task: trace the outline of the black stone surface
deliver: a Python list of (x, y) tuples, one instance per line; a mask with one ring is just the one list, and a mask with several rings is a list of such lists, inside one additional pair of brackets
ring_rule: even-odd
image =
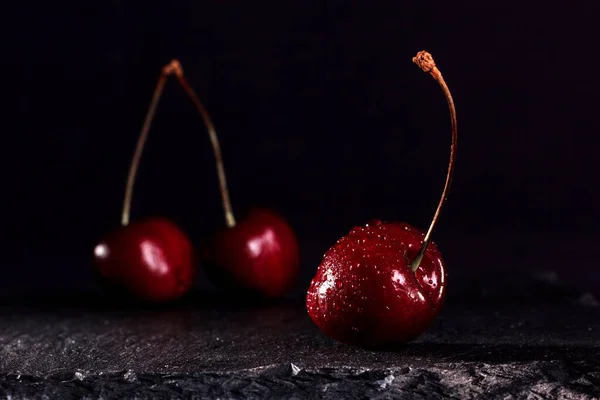
[(595, 295), (570, 290), (558, 284), (552, 274), (542, 274), (530, 279), (494, 282), (475, 282), (450, 299), (442, 315), (431, 329), (416, 341), (398, 352), (371, 352), (333, 342), (318, 331), (309, 320), (301, 302), (291, 301), (274, 304), (239, 304), (212, 296), (195, 294), (181, 304), (159, 309), (131, 306), (125, 309), (104, 302), (102, 298), (79, 296), (5, 303), (0, 309), (0, 395), (5, 398), (271, 398), (275, 399), (404, 398), (568, 398), (589, 399), (600, 398), (600, 311)]

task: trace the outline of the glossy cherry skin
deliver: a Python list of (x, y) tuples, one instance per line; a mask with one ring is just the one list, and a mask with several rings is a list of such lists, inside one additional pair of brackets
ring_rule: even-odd
[(208, 278), (214, 283), (224, 289), (246, 292), (265, 298), (276, 298), (283, 297), (291, 288), (297, 279), (299, 263), (299, 247), (295, 233), (285, 219), (274, 211), (259, 208), (250, 210), (244, 218), (240, 219), (234, 227), (220, 230), (210, 239), (205, 247), (203, 265)]
[(424, 233), (405, 223), (385, 223), (374, 221), (363, 227), (356, 227), (326, 252), (307, 293), (306, 304), (309, 315), (315, 324), (330, 337), (345, 343), (371, 349), (393, 349), (416, 338), (429, 327), (440, 311), (446, 292), (446, 276), (444, 263), (440, 252), (434, 243), (430, 243), (417, 271), (413, 273), (409, 264), (417, 254), (424, 238)]
[(108, 283), (141, 300), (153, 302), (165, 302), (177, 299), (186, 293), (192, 285), (195, 275), (195, 270), (193, 250), (188, 237), (171, 221), (161, 218), (152, 218), (132, 223), (117, 229), (106, 236), (97, 244), (94, 250), (94, 257), (95, 265), (100, 276)]

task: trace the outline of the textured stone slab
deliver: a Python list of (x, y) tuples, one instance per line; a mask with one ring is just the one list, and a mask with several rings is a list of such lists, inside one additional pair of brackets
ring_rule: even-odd
[(322, 335), (310, 321), (301, 302), (293, 301), (276, 304), (237, 305), (211, 296), (193, 296), (185, 303), (159, 309), (129, 305), (107, 304), (103, 298), (71, 297), (49, 300), (37, 299), (0, 306), (0, 395), (14, 399), (35, 397), (60, 398), (352, 398), (600, 398), (600, 309), (595, 295), (567, 290), (546, 273), (528, 281), (474, 285), (471, 291), (465, 286), (461, 296), (454, 296), (432, 328), (415, 342), (396, 352), (371, 352), (337, 343)]

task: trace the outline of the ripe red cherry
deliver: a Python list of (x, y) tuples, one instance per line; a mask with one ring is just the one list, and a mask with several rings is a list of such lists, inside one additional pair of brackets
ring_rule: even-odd
[(446, 276), (445, 265), (437, 246), (431, 242), (431, 233), (437, 221), (449, 189), (454, 168), (457, 133), (456, 115), (451, 95), (430, 54), (426, 52), (419, 52), (413, 61), (437, 80), (443, 91), (449, 104), (452, 126), (452, 145), (446, 181), (440, 202), (426, 234), (405, 223), (383, 223), (376, 221), (363, 227), (355, 228), (327, 251), (307, 292), (306, 303), (308, 314), (317, 326), (332, 338), (350, 344), (368, 348), (394, 348), (416, 338), (428, 328), (439, 313), (446, 293)]
[(316, 275), (312, 281), (307, 294), (307, 310), (314, 323), (328, 335), (337, 340), (370, 348), (391, 348), (400, 343), (407, 342), (417, 337), (428, 328), (440, 311), (445, 295), (445, 265), (435, 243), (430, 243), (416, 272), (411, 271), (410, 262), (417, 256), (425, 234), (405, 223), (382, 223), (375, 220), (364, 227), (358, 227), (342, 238), (326, 253)]
[(129, 223), (129, 217), (135, 177), (154, 114), (168, 76), (176, 71), (177, 64), (173, 62), (164, 67), (153, 96), (147, 116), (140, 134), (129, 172), (122, 214), (122, 226), (104, 237), (95, 247), (94, 252), (95, 266), (99, 275), (113, 288), (142, 300), (156, 302), (165, 302), (179, 298), (189, 290), (193, 283), (195, 272), (193, 249), (187, 236), (172, 222), (164, 218), (155, 218)]
[(162, 218), (153, 218), (132, 223), (124, 227), (120, 227), (103, 238), (96, 246), (94, 250), (94, 255), (99, 274), (109, 283), (122, 289), (140, 299), (155, 302), (163, 302), (177, 299), (188, 291), (193, 283), (195, 272), (192, 247), (188, 238), (173, 222)]
[(291, 288), (297, 279), (299, 263), (299, 249), (295, 233), (286, 221), (278, 214), (273, 211), (265, 209), (253, 209), (234, 226), (225, 228), (217, 232), (209, 241), (205, 249), (203, 266), (208, 276), (214, 283), (223, 288), (238, 290), (242, 290), (272, 298), (283, 297)]
[(209, 114), (193, 89), (184, 78), (181, 66), (177, 64), (175, 73), (180, 83), (194, 104), (205, 123), (213, 149), (224, 211), (226, 227), (210, 238), (203, 252), (204, 256), (203, 264), (208, 278), (222, 288), (252, 293), (271, 298), (284, 296), (294, 283), (298, 274), (299, 254), (297, 239), (290, 225), (277, 213), (264, 209), (256, 209), (249, 212), (246, 217), (236, 222), (230, 201), (223, 161), (219, 141)]

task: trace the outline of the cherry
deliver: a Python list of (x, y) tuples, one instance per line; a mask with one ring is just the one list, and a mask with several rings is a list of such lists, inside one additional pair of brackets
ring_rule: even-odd
[(410, 260), (417, 256), (424, 234), (406, 223), (385, 223), (374, 221), (363, 227), (356, 227), (328, 250), (308, 291), (307, 306), (309, 314), (318, 327), (331, 337), (337, 340), (370, 348), (387, 347), (414, 339), (424, 332), (439, 312), (445, 296), (445, 267), (440, 252), (434, 244), (430, 244), (416, 273), (409, 268)]
[(210, 239), (205, 250), (204, 268), (209, 278), (216, 284), (223, 288), (234, 290), (242, 290), (267, 297), (274, 298), (282, 297), (290, 290), (298, 275), (299, 259), (299, 248), (294, 232), (287, 222), (278, 214), (268, 209), (253, 209), (248, 212), (247, 216), (234, 226), (220, 230)]
[(449, 104), (452, 127), (452, 140), (450, 160), (443, 192), (427, 234), (405, 223), (372, 221), (363, 227), (356, 227), (327, 251), (307, 292), (306, 303), (308, 314), (316, 325), (329, 336), (339, 341), (367, 348), (382, 349), (392, 349), (412, 340), (428, 329), (441, 310), (446, 292), (446, 269), (441, 253), (431, 239), (431, 233), (439, 217), (442, 206), (446, 199), (454, 170), (457, 135), (456, 114), (452, 97), (430, 53), (421, 51), (412, 60), (423, 70), (430, 73), (439, 83)]
[(195, 274), (192, 246), (183, 232), (171, 221), (161, 218), (151, 218), (135, 222), (114, 231), (109, 234), (99, 242), (94, 251), (97, 267), (101, 275), (108, 283), (120, 288), (140, 299), (156, 302), (161, 302), (173, 300), (185, 294), (190, 288), (193, 282)]
[(185, 79), (181, 66), (177, 64), (175, 74), (179, 82), (194, 104), (206, 126), (213, 149), (225, 219), (226, 227), (218, 231), (206, 242), (203, 250), (204, 268), (208, 278), (220, 288), (246, 292), (269, 298), (283, 297), (296, 281), (299, 265), (299, 248), (296, 236), (288, 222), (275, 211), (262, 208), (252, 209), (240, 221), (236, 222), (230, 201), (221, 149), (216, 131), (209, 114), (193, 89)]
[(193, 283), (195, 272), (193, 249), (187, 236), (175, 223), (164, 218), (149, 218), (129, 224), (131, 202), (135, 177), (154, 114), (168, 76), (176, 71), (177, 62), (175, 61), (164, 67), (154, 93), (152, 101), (136, 146), (129, 172), (122, 214), (122, 226), (107, 235), (99, 241), (94, 250), (95, 265), (98, 273), (112, 287), (145, 301), (164, 302), (179, 298), (189, 290)]

